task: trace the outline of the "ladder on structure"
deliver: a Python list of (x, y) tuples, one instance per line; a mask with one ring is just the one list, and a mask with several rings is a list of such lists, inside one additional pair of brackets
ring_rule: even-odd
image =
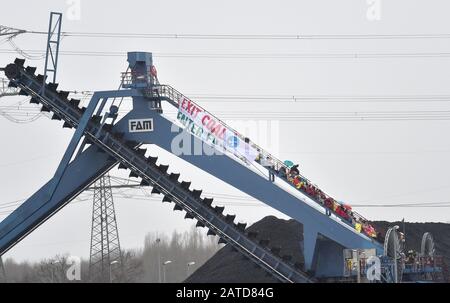
[(168, 173), (168, 165), (157, 164), (157, 157), (145, 157), (146, 150), (140, 148), (141, 143), (123, 140), (124, 134), (112, 130), (112, 125), (101, 125), (99, 116), (86, 117), (86, 108), (79, 108), (79, 100), (68, 100), (68, 92), (56, 90), (58, 85), (54, 83), (48, 83), (43, 94), (41, 96), (42, 85), (45, 80), (43, 75), (35, 75), (35, 67), (24, 67), (24, 60), (16, 59), (15, 63), (6, 66), (6, 73), (11, 83), (21, 89), (21, 93), (31, 96), (31, 103), (42, 104), (42, 111), (53, 112), (53, 120), (64, 120), (64, 127), (77, 128), (82, 120), (90, 118), (84, 129), (84, 135), (88, 142), (98, 147), (98, 152), (105, 153), (123, 168), (131, 169), (130, 177), (137, 177), (142, 179), (142, 186), (153, 186), (152, 192), (163, 195), (163, 202), (175, 202), (174, 210), (186, 210), (186, 218), (194, 218), (198, 220), (197, 225), (209, 228), (208, 235), (217, 235), (222, 243), (227, 243), (279, 280), (283, 282), (313, 282), (312, 278), (302, 271), (299, 264), (292, 264), (290, 256), (278, 256), (278, 250), (267, 247), (267, 242), (262, 240), (258, 242), (254, 234), (245, 232), (246, 224), (234, 223), (235, 215), (223, 215), (224, 208), (219, 206), (212, 206), (213, 198), (202, 197), (202, 190), (190, 190), (190, 182), (179, 181), (180, 174)]

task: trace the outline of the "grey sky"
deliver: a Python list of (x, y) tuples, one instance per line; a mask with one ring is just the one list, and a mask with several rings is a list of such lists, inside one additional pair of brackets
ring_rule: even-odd
[[(412, 202), (447, 202), (450, 194), (450, 140), (447, 134), (450, 121), (411, 121), (293, 122), (280, 119), (278, 157), (299, 163), (303, 174), (339, 200), (353, 204), (376, 203), (390, 204)], [(365, 0), (265, 1), (93, 1), (81, 0), (81, 20), (63, 20), (63, 31), (87, 32), (237, 34), (450, 34), (450, 21), (447, 15), (450, 8), (448, 1), (383, 0), (381, 21), (369, 21), (366, 17), (367, 5)], [(160, 58), (154, 56), (160, 81), (171, 85), (189, 96), (199, 94), (344, 96), (449, 95), (450, 61), (448, 57), (426, 58), (316, 59), (246, 59)], [(146, 51), (158, 53), (389, 53), (450, 52), (449, 39), (345, 40), (213, 40), (84, 38), (68, 37), (62, 40), (62, 51)], [(0, 117), (1, 134), (0, 183), (1, 203), (27, 198), (52, 176), (73, 131), (61, 128), (60, 123), (43, 118), (30, 124), (14, 124)], [(14, 248), (6, 255), (18, 259), (36, 259), (66, 252), (85, 257), (89, 251), (91, 205), (89, 201), (69, 205)], [(245, 112), (249, 117), (255, 111), (292, 113), (311, 112), (356, 112), (448, 110), (448, 102), (358, 103), (303, 103), (262, 101), (242, 104), (221, 100), (221, 102), (199, 102), (219, 117), (227, 112)], [(183, 220), (183, 214), (173, 212), (170, 205), (153, 202), (123, 200), (117, 199), (116, 207), (122, 245), (127, 248), (141, 247), (145, 234), (150, 231), (168, 232), (187, 229), (193, 222)], [(58, 77), (61, 88), (71, 90), (96, 90), (113, 89), (118, 86), (120, 73), (126, 69), (126, 57), (61, 56)], [(46, 31), (50, 10), (67, 12), (66, 1), (18, 1), (3, 3), (0, 13), (0, 24), (18, 28)], [(421, 221), (450, 221), (449, 208), (361, 208), (357, 210), (370, 219)], [(166, 154), (158, 154), (164, 162), (168, 162), (196, 187), (208, 192), (237, 195), (243, 194)], [(227, 206), (230, 213), (236, 212), (238, 220), (253, 222), (269, 214), (278, 214), (267, 207)], [(45, 35), (23, 35), (14, 40), (23, 49), (42, 50), (45, 46)], [(4, 66), (14, 59), (16, 55), (0, 53), (0, 65)], [(27, 62), (42, 70), (43, 60)], [(1, 99), (2, 105), (14, 104), (18, 99)], [(10, 44), (3, 43), (0, 49), (11, 49)]]

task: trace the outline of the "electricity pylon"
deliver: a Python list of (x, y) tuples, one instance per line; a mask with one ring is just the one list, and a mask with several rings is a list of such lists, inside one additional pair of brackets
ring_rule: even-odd
[(89, 275), (90, 281), (107, 283), (116, 281), (121, 275), (123, 271), (121, 250), (115, 212), (110, 177), (109, 175), (105, 175), (98, 180), (94, 186), (93, 210), (92, 217), (91, 244), (90, 249), (90, 258)]
[(11, 96), (19, 95), (19, 89), (17, 88), (11, 87), (7, 84), (9, 84), (9, 81), (5, 79), (1, 78), (0, 79), (0, 97)]

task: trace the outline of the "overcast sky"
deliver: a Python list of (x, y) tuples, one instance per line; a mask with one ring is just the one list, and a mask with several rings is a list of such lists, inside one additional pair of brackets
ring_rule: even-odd
[[(392, 57), (380, 58), (378, 54), (450, 53), (449, 39), (371, 39), (223, 40), (66, 37), (62, 40), (61, 51), (108, 52), (146, 51), (155, 53), (154, 62), (161, 82), (173, 86), (187, 95), (239, 95), (328, 96), (332, 102), (303, 102), (259, 100), (237, 102), (218, 99), (198, 101), (220, 117), (237, 120), (232, 125), (243, 125), (242, 116), (253, 120), (272, 120), (271, 139), (266, 141), (265, 131), (255, 134), (282, 159), (289, 159), (299, 164), (303, 174), (339, 200), (354, 204), (383, 204), (449, 202), (450, 193), (450, 154), (449, 121), (430, 119), (415, 121), (311, 121), (287, 119), (288, 115), (317, 112), (320, 117), (330, 112), (374, 113), (448, 111), (450, 103), (428, 100), (399, 102), (383, 99), (379, 102), (342, 102), (335, 97), (368, 96), (398, 96), (445, 95), (450, 101), (450, 58), (445, 56), (429, 57)], [(162, 1), (81, 1), (80, 19), (76, 18), (65, 1), (18, 1), (2, 3), (0, 25), (46, 32), (50, 10), (64, 12), (63, 32), (113, 32), (117, 33), (301, 35), (369, 35), (450, 34), (449, 1), (382, 0), (380, 20), (370, 20), (367, 15), (369, 6), (365, 0), (263, 1)], [(61, 123), (43, 118), (28, 124), (15, 124), (0, 116), (0, 204), (27, 198), (51, 178), (74, 131), (61, 128)], [(7, 257), (34, 260), (65, 252), (87, 258), (89, 251), (91, 209), (92, 203), (86, 201), (69, 205), (7, 253)], [(193, 223), (183, 219), (184, 214), (172, 212), (173, 205), (150, 201), (115, 199), (122, 248), (142, 248), (145, 233), (153, 231), (168, 233), (174, 230), (186, 230)], [(101, 90), (118, 88), (120, 72), (127, 68), (126, 56), (77, 56), (61, 55), (58, 78), (61, 88), (69, 90)], [(377, 220), (393, 220), (450, 222), (449, 208), (356, 208), (367, 218)], [(219, 201), (227, 202), (223, 195), (245, 196), (237, 190), (203, 173), (165, 153), (158, 152), (162, 162), (168, 162), (197, 188), (222, 195)], [(310, 58), (275, 58), (271, 56), (263, 58), (196, 58), (156, 56), (172, 53), (198, 54), (376, 54), (376, 58)], [(259, 206), (227, 206), (228, 212), (237, 214), (238, 220), (253, 222), (269, 214), (285, 217), (260, 203)], [(24, 50), (44, 50), (46, 36), (26, 34), (13, 40)], [(4, 66), (14, 60), (15, 55), (0, 52), (0, 65)], [(15, 104), (21, 99), (2, 99), (0, 106)], [(28, 61), (42, 72), (43, 60)], [(0, 220), (13, 208), (1, 208)], [(0, 50), (12, 50), (10, 43), (2, 43)]]

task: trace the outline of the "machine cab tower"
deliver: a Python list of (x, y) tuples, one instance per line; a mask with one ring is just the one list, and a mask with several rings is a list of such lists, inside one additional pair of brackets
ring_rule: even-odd
[[(122, 88), (127, 89), (136, 89), (142, 91), (147, 96), (152, 96), (156, 97), (149, 104), (150, 108), (161, 110), (161, 104), (159, 96), (157, 94), (157, 90), (155, 90), (155, 86), (159, 85), (157, 78), (156, 68), (153, 64), (152, 53), (146, 52), (128, 52), (128, 56), (127, 60), (129, 64), (127, 71), (122, 74)], [(136, 102), (142, 101), (134, 98), (133, 105), (135, 108), (143, 105)]]

